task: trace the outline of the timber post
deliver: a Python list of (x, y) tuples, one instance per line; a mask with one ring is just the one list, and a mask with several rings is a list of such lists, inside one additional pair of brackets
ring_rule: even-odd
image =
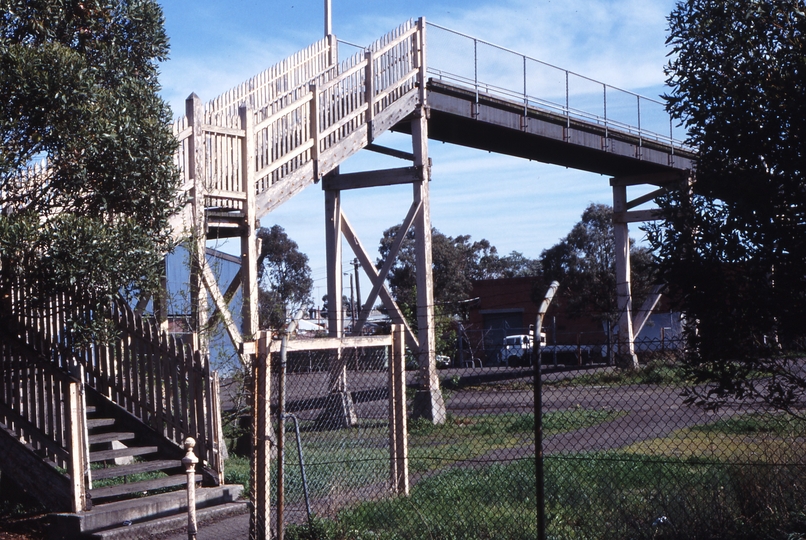
[[(340, 192), (336, 190), (325, 190), (326, 230), (326, 252), (328, 273), (327, 282), (328, 322), (328, 335), (332, 338), (342, 338), (344, 334), (344, 323), (342, 293), (342, 272), (341, 268), (342, 258), (342, 218), (340, 200)], [(340, 346), (336, 356), (329, 368), (330, 401), (319, 419), (322, 423), (337, 423), (344, 427), (352, 427), (357, 425), (357, 418), (353, 401), (348, 389), (347, 376), (347, 367)]]
[(193, 175), (191, 192), (192, 204), (192, 226), (189, 250), (190, 255), (190, 294), (191, 328), (193, 335), (193, 349), (201, 351), (203, 355), (207, 354), (207, 338), (202, 335), (207, 324), (208, 311), (207, 298), (203, 277), (204, 258), (206, 253), (205, 200), (204, 169), (204, 135), (202, 127), (204, 121), (202, 101), (194, 92), (186, 99), (186, 114), (192, 133), (189, 138), (188, 153), (188, 172)]
[(638, 360), (634, 350), (634, 339), (632, 321), (632, 303), (630, 270), (630, 243), (628, 223), (625, 217), (627, 209), (627, 186), (619, 183), (613, 183), (613, 221), (615, 241), (615, 255), (618, 319), (617, 365), (631, 369), (639, 368)]
[(414, 166), (419, 177), (413, 184), (413, 202), (421, 204), (421, 210), (414, 221), (416, 249), (417, 313), (419, 348), (417, 352), (420, 386), (414, 399), (414, 417), (426, 418), (436, 424), (445, 423), (446, 411), (437, 375), (435, 362), (436, 348), (434, 316), (429, 185), (430, 179), (430, 163), (428, 155), (428, 110), (425, 85), (426, 79), (425, 22), (424, 17), (417, 20), (418, 29), (417, 38), (414, 42), (416, 50), (414, 56), (418, 70), (417, 78), (419, 87), (418, 103), (411, 126)]
[(409, 496), (409, 471), (406, 403), (405, 356), (405, 335), (403, 326), (397, 324), (392, 326), (392, 340), (389, 370), (389, 396), (390, 464), (390, 480), (393, 492), (398, 495)]
[(258, 240), (256, 232), (260, 222), (257, 217), (256, 206), (254, 155), (255, 148), (254, 135), (254, 113), (248, 106), (240, 106), (239, 111), (241, 126), (245, 133), (241, 148), (241, 159), (242, 189), (244, 193), (243, 222), (241, 226), (241, 266), (242, 318), (241, 332), (243, 337), (240, 351), (242, 362), (248, 371), (255, 359), (258, 328), (258, 286), (257, 282)]
[(252, 484), (250, 522), (250, 540), (267, 540), (271, 538), (270, 520), (271, 512), (270, 489), (270, 469), (272, 446), (273, 442), (270, 411), (271, 381), (271, 336), (269, 332), (261, 332), (258, 342), (258, 350), (252, 368), (252, 400), (251, 404), (253, 413), (251, 476)]

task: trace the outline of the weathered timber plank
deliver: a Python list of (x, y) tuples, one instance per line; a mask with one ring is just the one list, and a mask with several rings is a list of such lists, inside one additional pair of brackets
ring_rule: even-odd
[(130, 475), (160, 471), (173, 469), (182, 467), (181, 461), (177, 460), (155, 460), (135, 463), (121, 466), (112, 466), (101, 469), (96, 469), (92, 471), (93, 480), (97, 480), (121, 477)]
[(95, 444), (119, 441), (131, 440), (135, 438), (135, 434), (132, 432), (107, 432), (109, 433), (90, 434), (88, 438), (89, 440), (89, 444)]
[(414, 167), (404, 167), (400, 168), (331, 175), (322, 180), (324, 190), (331, 190), (340, 191), (344, 190), (405, 184), (409, 184), (419, 180), (419, 171)]
[(378, 347), (391, 345), (392, 340), (391, 336), (351, 336), (340, 338), (295, 339), (287, 341), (287, 351), (293, 351), (318, 350), (344, 348)]
[(119, 458), (144, 455), (156, 453), (158, 450), (158, 446), (139, 446), (135, 447), (131, 447), (109, 450), (90, 452), (90, 462), (97, 462), (111, 460)]
[[(152, 480), (122, 484), (89, 490), (92, 498), (96, 500), (136, 493), (140, 493), (153, 490), (183, 485), (187, 483), (187, 476), (183, 474), (181, 475), (169, 476)], [(195, 479), (197, 483), (202, 481), (202, 475), (196, 475)]]

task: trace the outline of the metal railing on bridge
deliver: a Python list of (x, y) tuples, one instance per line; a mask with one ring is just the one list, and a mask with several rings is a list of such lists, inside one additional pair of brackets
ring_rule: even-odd
[(666, 111), (663, 101), (614, 86), (537, 59), (501, 46), (428, 21), (428, 74), (441, 81), (474, 90), (477, 105), (481, 96), (490, 96), (523, 105), (525, 116), (530, 108), (539, 108), (565, 117), (570, 127), (572, 119), (600, 125), (607, 135), (610, 130), (638, 137), (641, 144), (646, 140), (672, 149), (688, 148), (684, 142), (685, 134)]

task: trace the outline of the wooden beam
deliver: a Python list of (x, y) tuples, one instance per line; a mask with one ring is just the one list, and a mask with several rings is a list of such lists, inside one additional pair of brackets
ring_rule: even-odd
[(399, 168), (343, 174), (329, 176), (323, 179), (322, 186), (323, 190), (339, 191), (343, 190), (396, 185), (405, 184), (410, 184), (418, 180), (420, 175), (418, 171), (415, 167), (403, 167)]
[(673, 172), (664, 172), (648, 174), (644, 174), (614, 178), (610, 178), (610, 185), (614, 187), (617, 186), (630, 186), (650, 184), (651, 185), (664, 186), (673, 183), (682, 181), (687, 177), (688, 171), (675, 171)]
[(382, 335), (378, 336), (347, 336), (340, 338), (293, 339), (287, 340), (286, 351), (292, 351), (320, 350), (335, 349), (388, 346), (392, 344), (392, 336), (388, 335)]
[(613, 216), (614, 218), (614, 223), (638, 223), (663, 219), (660, 209), (650, 209), (648, 210), (629, 211), (619, 212), (614, 212)]
[[(205, 287), (212, 298), (217, 309), (221, 314), (223, 323), (228, 334), (236, 350), (241, 350), (241, 346), (243, 339), (240, 332), (234, 322), (232, 316), (223, 296), (221, 293), (216, 280), (208, 264), (205, 259), (202, 263), (201, 276)], [(248, 361), (243, 363), (248, 366)]]
[(372, 144), (367, 145), (366, 150), (372, 151), (378, 153), (402, 159), (413, 162), (414, 161), (414, 157), (413, 153), (403, 151), (383, 146), (374, 143), (370, 143)]
[[(423, 206), (419, 203), (412, 203), (406, 217), (398, 230), (395, 238), (382, 268), (378, 275), (377, 281), (373, 282), (373, 287), (368, 296), (365, 303), (367, 310), (361, 309), (359, 313), (359, 328), (363, 327), (372, 306), (376, 300), (381, 287), (384, 285), (391, 268), (397, 257), (403, 241), (419, 211)], [(371, 265), (373, 272), (375, 267)]]
[(630, 276), (630, 256), (629, 251), (630, 243), (628, 226), (626, 221), (617, 219), (617, 216), (623, 216), (628, 213), (626, 209), (627, 200), (626, 193), (628, 188), (624, 185), (617, 185), (612, 187), (613, 193), (616, 280), (617, 294), (617, 302), (619, 313), (618, 327), (619, 326), (618, 351), (619, 359), (632, 369), (638, 369), (638, 361), (634, 351), (634, 338), (632, 322), (632, 302)]
[(338, 191), (325, 191), (325, 227), (327, 280), (328, 336), (334, 338), (340, 338), (343, 334), (342, 291), (342, 248), (340, 231), (342, 215), (340, 207), (340, 195)]
[(415, 157), (414, 164), (421, 172), (421, 179), (413, 184), (413, 200), (423, 205), (414, 223), (415, 231), (415, 249), (418, 337), (419, 342), (418, 361), (419, 388), (413, 403), (413, 416), (426, 418), (435, 424), (443, 424), (446, 420), (446, 410), (435, 365), (436, 347), (432, 266), (432, 242), (429, 193), (430, 173), (428, 150), (428, 117), (429, 113), (426, 90), (426, 33), (425, 20), (421, 17), (417, 22), (418, 27), (416, 63), (414, 67), (419, 69), (417, 77), (419, 96), (419, 102), (410, 123), (413, 153)]
[[(226, 303), (228, 305), (241, 286), (242, 280), (241, 275), (242, 269), (239, 268), (223, 295)], [(216, 308), (208, 321), (208, 326), (211, 326), (220, 312)]]
[(139, 315), (143, 315), (144, 312), (148, 304), (151, 299), (151, 294), (141, 294), (135, 307), (133, 311)]
[[(254, 114), (250, 107), (240, 106), (239, 113), (241, 124), (246, 134), (242, 143), (241, 152), (242, 172), (241, 185), (245, 199), (243, 208), (244, 218), (241, 234), (241, 267), (237, 277), (241, 283), (242, 296), (241, 329), (250, 346), (242, 349), (240, 355), (242, 360), (254, 361), (255, 345), (259, 328), (258, 311), (258, 302), (259, 294), (257, 280), (257, 263), (258, 259), (256, 230), (259, 225), (256, 212), (255, 173), (254, 159), (255, 139), (253, 126), (254, 122)], [(238, 286), (231, 283), (227, 292), (234, 288)], [(243, 366), (249, 368), (249, 363)], [(227, 304), (230, 300), (225, 297)]]
[(203, 106), (199, 97), (195, 93), (186, 99), (186, 117), (193, 130), (192, 135), (188, 138), (187, 161), (187, 174), (192, 176), (192, 188), (190, 192), (192, 201), (191, 237), (189, 242), (190, 260), (190, 291), (191, 327), (193, 334), (193, 349), (199, 351), (205, 356), (209, 350), (209, 336), (204, 335), (204, 326), (208, 319), (208, 310), (207, 295), (204, 289), (203, 269), (206, 265), (206, 229), (204, 201), (206, 188), (205, 167), (206, 159), (205, 140), (202, 128), (202, 122), (204, 117)]
[(659, 285), (655, 285), (642, 306), (635, 314), (633, 320), (633, 331), (635, 336), (638, 336), (643, 328), (660, 299), (665, 285), (661, 284)]
[(626, 208), (629, 209), (634, 208), (655, 199), (668, 191), (667, 186), (662, 188), (658, 189), (632, 200), (627, 202)]

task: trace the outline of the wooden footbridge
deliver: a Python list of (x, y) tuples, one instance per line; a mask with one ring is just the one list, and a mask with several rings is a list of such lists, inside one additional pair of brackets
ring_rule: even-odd
[[(58, 321), (22, 315), (10, 331), (0, 335), (3, 390), (0, 394), (0, 440), (4, 464), (47, 462), (35, 469), (47, 485), (61, 486), (40, 495), (52, 509), (90, 515), (106, 492), (93, 490), (89, 464), (101, 443), (117, 442), (114, 457), (136, 447), (152, 447), (163, 470), (171, 471), (182, 437), (189, 435), (200, 441), (205, 486), (221, 484), (221, 466), (217, 453), (215, 392), (202, 330), (214, 314), (221, 317), (244, 366), (265, 377), (265, 349), (258, 350), (256, 232), (261, 218), (313, 183), (324, 191), (329, 337), (343, 340), (341, 264), (344, 239), (373, 284), (359, 315), (359, 329), (378, 298), (385, 304), (394, 323), (402, 325), (407, 347), (419, 357), (420, 389), (415, 400), (416, 413), (441, 423), (446, 415), (434, 364), (433, 285), (431, 275), (429, 184), (432, 175), (427, 140), (433, 139), (598, 173), (611, 177), (618, 247), (617, 264), (623, 356), (633, 359), (628, 223), (653, 219), (653, 211), (633, 209), (687, 179), (693, 167), (693, 152), (667, 134), (642, 128), (642, 107), (653, 101), (629, 93), (637, 108), (637, 123), (617, 122), (608, 110), (608, 95), (618, 90), (586, 79), (602, 91), (605, 106), (595, 113), (572, 106), (568, 80), (578, 76), (560, 69), (566, 91), (559, 99), (537, 98), (528, 91), (527, 66), (538, 61), (521, 55), (524, 82), (520, 89), (504, 80), (480, 81), (477, 57), (472, 75), (426, 66), (426, 31), (448, 31), (420, 20), (408, 22), (348, 58), (339, 59), (339, 42), (332, 34), (206, 104), (194, 94), (187, 99), (185, 115), (174, 123), (183, 207), (171, 222), (176, 237), (191, 239), (191, 292), (193, 344), (186, 350), (120, 305), (115, 316), (123, 336), (120, 346), (95, 350), (84, 357), (65, 349), (58, 336), (42, 330), (58, 327)], [(340, 206), (341, 191), (410, 183), (413, 199), (387, 260), (379, 271)], [(384, 283), (407, 230), (415, 230), (417, 278), (417, 332), (411, 330)], [(220, 287), (204, 256), (207, 240), (224, 238), (241, 239), (241, 269), (232, 282)], [(339, 165), (362, 149), (402, 158), (404, 167), (340, 175)], [(375, 140), (389, 129), (411, 134), (411, 151), (378, 146)], [(331, 374), (333, 392), (348, 396), (345, 368), (335, 365)], [(239, 318), (230, 313), (229, 300), (239, 288), (245, 301)], [(638, 185), (656, 186), (653, 192), (629, 201), (626, 188)], [(258, 424), (255, 432), (263, 433), (269, 420), (258, 411)], [(232, 494), (215, 492), (210, 501), (229, 502)], [(258, 462), (269, 463), (268, 443), (264, 447)], [(456, 34), (471, 41), (474, 51), (486, 42)], [(254, 510), (267, 515), (267, 499)], [(105, 496), (114, 499), (125, 495), (111, 489)]]

